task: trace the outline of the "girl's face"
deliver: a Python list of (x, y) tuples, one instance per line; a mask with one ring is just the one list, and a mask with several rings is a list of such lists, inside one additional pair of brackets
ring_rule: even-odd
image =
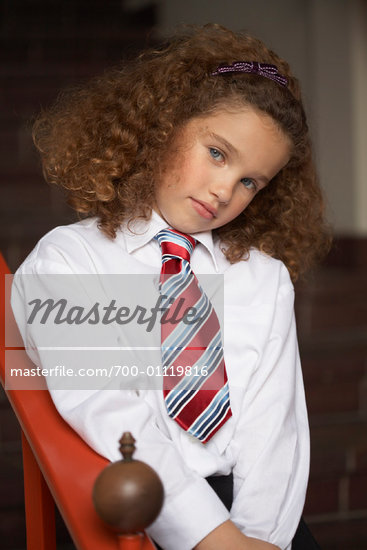
[(238, 216), (248, 205), (251, 201), (287, 163), (290, 157), (291, 144), (289, 138), (280, 130), (271, 117), (250, 107), (237, 111), (220, 110), (213, 114), (193, 118), (184, 126), (170, 148), (169, 161), (156, 190), (156, 200), (154, 208), (171, 226), (185, 233), (194, 233), (218, 228), (228, 223)]

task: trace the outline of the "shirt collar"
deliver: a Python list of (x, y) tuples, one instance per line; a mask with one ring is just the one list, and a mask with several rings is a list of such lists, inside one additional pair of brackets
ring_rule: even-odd
[[(152, 209), (152, 214), (150, 220), (146, 220), (136, 219), (128, 224), (126, 221), (122, 227), (124, 234), (127, 252), (131, 253), (145, 245), (152, 240), (157, 233), (161, 230), (170, 227), (164, 219)], [(217, 272), (219, 271), (215, 254), (213, 239), (211, 230), (203, 232), (192, 234), (193, 237), (204, 246), (211, 256), (213, 263)]]

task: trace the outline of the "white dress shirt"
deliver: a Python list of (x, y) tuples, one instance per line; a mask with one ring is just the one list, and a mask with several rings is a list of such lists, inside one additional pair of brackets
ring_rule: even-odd
[[(185, 432), (166, 413), (162, 392), (154, 390), (51, 390), (51, 396), (60, 414), (92, 448), (112, 461), (120, 459), (117, 443), (123, 431), (131, 431), (138, 442), (134, 457), (146, 462), (157, 471), (164, 485), (165, 501), (159, 517), (146, 531), (166, 550), (189, 550), (221, 523), (230, 518), (243, 533), (289, 550), (303, 509), (309, 469), (309, 434), (293, 307), (294, 291), (287, 269), (282, 263), (254, 249), (247, 260), (230, 265), (210, 232), (195, 234), (198, 243), (191, 257), (192, 270), (198, 274), (224, 274), (224, 354), (229, 383), (232, 416), (207, 444), (203, 445)], [(30, 345), (28, 328), (20, 304), (27, 300), (19, 276), (26, 274), (119, 274), (160, 273), (161, 255), (159, 244), (153, 237), (168, 224), (154, 212), (149, 222), (138, 221), (132, 225), (133, 232), (123, 225), (115, 240), (108, 239), (99, 229), (95, 218), (55, 229), (43, 237), (18, 270), (14, 280), (12, 302), (17, 322), (26, 345)], [(226, 475), (234, 471), (234, 499), (230, 514), (204, 478), (211, 475)], [(34, 349), (30, 356), (34, 362), (42, 361)]]

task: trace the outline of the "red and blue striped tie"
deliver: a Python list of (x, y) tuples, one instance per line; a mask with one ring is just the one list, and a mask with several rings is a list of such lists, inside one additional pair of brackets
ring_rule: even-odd
[[(160, 281), (161, 305), (165, 310), (161, 322), (162, 365), (170, 376), (164, 376), (163, 392), (168, 413), (182, 428), (205, 444), (232, 415), (230, 406), (228, 382), (224, 361), (219, 321), (211, 303), (199, 284), (190, 266), (190, 256), (196, 245), (194, 238), (172, 229), (166, 229), (159, 232), (156, 237), (162, 249), (162, 267)], [(178, 307), (183, 314), (178, 322), (165, 322), (164, 318), (169, 319), (171, 310), (176, 312)], [(184, 315), (190, 311), (190, 317)]]

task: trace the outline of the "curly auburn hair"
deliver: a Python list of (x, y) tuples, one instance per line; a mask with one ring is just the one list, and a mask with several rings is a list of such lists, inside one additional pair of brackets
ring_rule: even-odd
[[(71, 90), (61, 95), (55, 105), (39, 116), (34, 125), (33, 138), (41, 156), (46, 180), (64, 187), (67, 191), (68, 202), (79, 214), (98, 217), (101, 230), (113, 239), (122, 221), (139, 217), (150, 219), (160, 168), (177, 133), (191, 118), (213, 113), (222, 107), (237, 105), (253, 107), (270, 116), (292, 142), (291, 160), (235, 220), (213, 231), (221, 240), (226, 257), (232, 263), (247, 257), (251, 246), (285, 262), (293, 280), (326, 252), (330, 243), (329, 232), (323, 218), (324, 204), (312, 160), (310, 140), (298, 80), (291, 74), (289, 65), (257, 39), (241, 32), (233, 32), (219, 25), (210, 24), (202, 27), (190, 27), (160, 47), (148, 49), (133, 60), (78, 89)], [(246, 60), (275, 64), (281, 74), (289, 80), (287, 88), (259, 75), (234, 73), (217, 76), (210, 74), (221, 64), (229, 64), (239, 60)]]

